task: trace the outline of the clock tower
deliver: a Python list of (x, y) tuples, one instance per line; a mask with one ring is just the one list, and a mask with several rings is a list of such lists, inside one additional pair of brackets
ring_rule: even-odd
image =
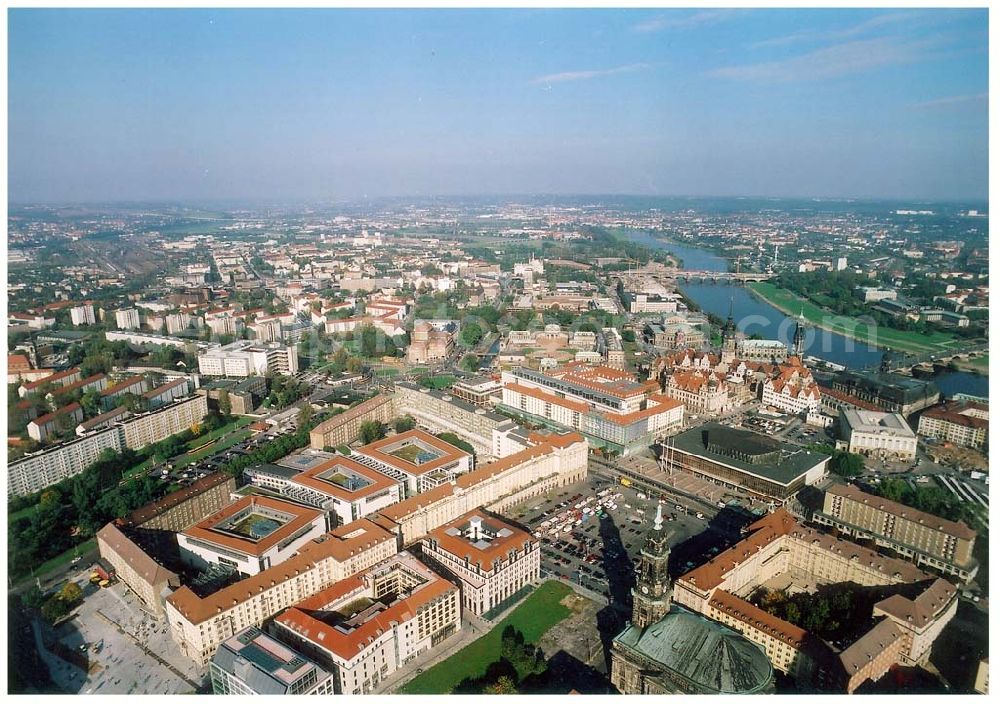
[(640, 568), (636, 585), (632, 590), (633, 604), (632, 622), (634, 626), (643, 629), (663, 618), (670, 610), (671, 586), (667, 568), (670, 552), (666, 532), (663, 528), (662, 505), (658, 505), (653, 528), (649, 533), (640, 554)]

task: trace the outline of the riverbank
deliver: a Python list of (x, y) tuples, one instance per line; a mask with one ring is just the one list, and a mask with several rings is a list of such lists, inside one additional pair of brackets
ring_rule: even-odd
[(801, 314), (810, 325), (871, 345), (912, 354), (930, 354), (952, 352), (959, 342), (954, 336), (939, 332), (923, 334), (898, 330), (877, 325), (874, 330), (859, 319), (842, 316), (836, 316), (788, 290), (779, 288), (767, 282), (748, 283), (747, 288), (757, 297), (791, 318), (796, 318)]

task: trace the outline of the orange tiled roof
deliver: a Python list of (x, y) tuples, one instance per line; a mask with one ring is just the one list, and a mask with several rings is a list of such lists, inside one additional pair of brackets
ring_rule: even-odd
[[(247, 554), (259, 556), (278, 543), (292, 535), (312, 522), (318, 517), (323, 515), (322, 511), (266, 496), (246, 496), (222, 509), (183, 531), (183, 535), (221, 546)], [(265, 537), (255, 541), (215, 530), (215, 526), (222, 521), (252, 506), (260, 506), (293, 515), (292, 519)]]
[(305, 545), (293, 556), (279, 564), (218, 591), (204, 598), (199, 597), (189, 587), (183, 586), (168, 597), (167, 601), (192, 623), (197, 624), (236, 606), (257, 594), (289, 580), (314, 567), (317, 562), (330, 558), (344, 562), (356, 553), (391, 540), (395, 546), (395, 535), (365, 518), (339, 527), (319, 540), (315, 540)]
[[(480, 568), (486, 571), (493, 571), (496, 561), (504, 559), (511, 550), (522, 554), (525, 545), (537, 543), (533, 536), (510, 523), (487, 515), (479, 509), (474, 509), (428, 533), (423, 540), (432, 539), (437, 541), (441, 549), (461, 559), (467, 558), (470, 564), (479, 564)], [(504, 528), (510, 531), (511, 535), (496, 538), (484, 548), (478, 547), (462, 536), (448, 534), (449, 529), (459, 529), (470, 521), (473, 517), (479, 517), (488, 526)]]
[[(359, 453), (373, 458), (411, 475), (421, 475), (432, 471), (444, 465), (470, 455), (463, 450), (420, 429), (413, 429), (365, 445), (358, 449)], [(418, 465), (388, 452), (383, 449), (404, 441), (418, 441), (426, 444), (441, 452), (441, 456)]]
[(360, 574), (340, 582), (287, 610), (275, 620), (321, 648), (330, 651), (347, 660), (353, 660), (381, 635), (392, 630), (394, 625), (412, 619), (422, 607), (442, 595), (452, 591), (458, 591), (458, 587), (440, 577), (436, 577), (428, 584), (396, 602), (347, 633), (340, 632), (330, 625), (312, 616), (309, 611), (320, 610), (335, 600), (364, 587), (364, 579)]

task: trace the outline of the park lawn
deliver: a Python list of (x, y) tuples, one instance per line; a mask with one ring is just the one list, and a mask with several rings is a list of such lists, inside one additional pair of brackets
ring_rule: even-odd
[(401, 371), (399, 369), (392, 367), (387, 367), (375, 370), (374, 374), (377, 376), (383, 376), (390, 377), (398, 375)]
[(402, 688), (399, 692), (410, 694), (443, 694), (451, 692), (466, 677), (478, 677), (485, 673), (487, 666), (499, 658), (502, 633), (507, 624), (522, 632), (527, 643), (537, 643), (548, 630), (571, 614), (570, 609), (560, 603), (571, 591), (570, 587), (559, 582), (547, 581), (527, 596), (519, 606), (485, 635), (415, 678)]
[(425, 377), (419, 381), (420, 385), (437, 390), (448, 388), (457, 381), (457, 376), (445, 374), (443, 375), (438, 375)]
[(135, 466), (125, 471), (122, 476), (122, 480), (125, 481), (141, 475), (147, 472), (152, 465), (154, 461), (152, 457), (148, 457), (147, 459)]
[[(834, 316), (829, 312), (785, 289), (781, 289), (768, 282), (757, 282), (748, 284), (751, 289), (767, 301), (791, 317), (797, 317), (800, 310), (807, 321), (816, 326), (866, 342), (869, 338), (869, 328), (860, 321), (853, 323), (847, 316)], [(959, 341), (952, 335), (938, 331), (927, 334), (892, 329), (884, 326), (878, 326), (874, 341), (876, 345), (910, 353), (928, 353), (943, 352), (956, 345)]]
[(180, 458), (180, 462), (190, 463), (199, 461), (201, 459), (224, 450), (250, 437), (251, 431), (244, 429), (231, 434), (228, 438), (220, 442), (216, 442), (196, 452), (185, 455)]
[[(67, 564), (77, 555), (81, 555), (97, 547), (96, 538), (92, 538), (46, 561), (34, 569), (34, 575), (43, 575), (47, 572), (63, 565)], [(21, 577), (20, 582), (21, 583), (34, 579), (30, 575)]]
[(15, 512), (8, 513), (8, 525), (12, 524), (20, 518), (29, 518), (37, 507), (37, 504), (33, 504)]
[(205, 435), (198, 436), (187, 442), (187, 448), (193, 449), (202, 445), (206, 442), (213, 441), (236, 429), (244, 427), (254, 421), (254, 418), (247, 416), (243, 416)]

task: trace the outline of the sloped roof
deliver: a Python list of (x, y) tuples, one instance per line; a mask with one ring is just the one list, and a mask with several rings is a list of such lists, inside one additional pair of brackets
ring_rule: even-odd
[(615, 639), (621, 646), (661, 665), (663, 669), (686, 680), (692, 693), (713, 694), (750, 694), (767, 690), (772, 684), (773, 668), (762, 648), (726, 626), (674, 605), (664, 618), (642, 630), (631, 624)]
[(105, 543), (122, 559), (147, 583), (155, 587), (171, 581), (177, 580), (177, 574), (159, 564), (129, 538), (113, 523), (109, 523), (97, 532), (98, 540)]

